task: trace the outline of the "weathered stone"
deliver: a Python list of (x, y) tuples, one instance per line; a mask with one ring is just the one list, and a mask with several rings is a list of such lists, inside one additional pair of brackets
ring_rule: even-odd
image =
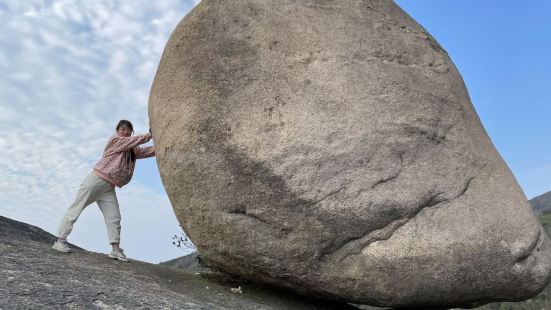
[(500, 300), (522, 300), (539, 293), (549, 279), (551, 269), (550, 244), (518, 184), (487, 135), (473, 107), (460, 74), (440, 45), (418, 24), (390, 0), (332, 0), (233, 1), (203, 0), (180, 22), (166, 46), (150, 94), (149, 111), (161, 177), (179, 221), (205, 258), (225, 270), (251, 279), (294, 289), (300, 293), (368, 304), (390, 306), (471, 305)]
[(350, 305), (331, 301), (307, 298), (269, 288), (245, 284), (242, 288), (242, 293), (232, 293), (231, 286), (209, 280), (210, 274), (185, 272), (172, 268), (138, 261), (122, 262), (108, 258), (108, 255), (91, 252), (72, 246), (73, 251), (69, 254), (50, 249), (56, 237), (39, 228), (0, 216), (0, 298), (0, 309), (7, 309), (167, 309), (272, 309), (276, 310), (287, 309), (329, 310), (334, 309), (357, 309)]

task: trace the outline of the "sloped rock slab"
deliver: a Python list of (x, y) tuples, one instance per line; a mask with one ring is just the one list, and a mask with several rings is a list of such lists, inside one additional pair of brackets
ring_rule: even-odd
[(138, 261), (122, 262), (109, 259), (107, 255), (84, 251), (73, 246), (73, 253), (65, 254), (51, 249), (51, 244), (47, 239), (53, 243), (54, 236), (36, 227), (0, 216), (0, 309), (175, 309), (356, 309), (349, 305), (327, 301), (303, 298), (293, 294), (270, 289), (247, 286), (241, 288), (242, 293), (233, 293), (230, 287), (218, 284), (206, 279), (199, 274), (182, 272), (176, 269)]

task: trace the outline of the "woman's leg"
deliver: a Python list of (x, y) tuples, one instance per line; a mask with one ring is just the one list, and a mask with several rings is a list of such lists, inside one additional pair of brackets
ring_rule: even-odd
[(115, 191), (114, 186), (110, 185), (110, 188), (100, 196), (97, 202), (104, 216), (105, 222), (107, 229), (109, 241), (112, 246), (112, 251), (108, 256), (111, 258), (123, 261), (129, 261), (123, 252), (123, 250), (119, 248), (121, 227), (120, 223), (121, 217), (118, 202)]
[(100, 184), (93, 178), (94, 174), (89, 174), (81, 184), (74, 201), (65, 213), (58, 228), (57, 235), (58, 239), (66, 239), (72, 230), (74, 224), (85, 207), (91, 204), (97, 200), (102, 191)]
[(121, 225), (120, 226), (121, 216), (119, 206), (114, 187), (111, 184), (109, 189), (103, 193), (102, 193), (97, 201), (99, 207), (103, 214), (107, 230), (109, 242), (112, 246), (114, 250), (119, 250), (120, 237)]

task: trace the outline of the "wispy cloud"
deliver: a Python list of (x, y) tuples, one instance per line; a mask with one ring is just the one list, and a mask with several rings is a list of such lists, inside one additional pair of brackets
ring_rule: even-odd
[[(148, 129), (147, 100), (150, 86), (165, 43), (177, 23), (197, 2), (191, 0), (137, 1), (132, 2), (108, 0), (88, 1), (83, 0), (33, 1), (8, 0), (0, 3), (0, 18), (3, 24), (0, 33), (0, 137), (1, 158), (0, 163), (0, 193), (2, 200), (0, 214), (49, 228), (55, 227), (64, 211), (71, 203), (82, 180), (100, 157), (107, 139), (114, 131), (114, 126), (120, 118), (133, 121), (136, 133), (144, 132)], [(164, 193), (148, 191), (148, 197), (136, 201), (136, 191), (123, 189), (119, 193), (121, 202), (130, 201), (145, 213), (141, 215), (145, 218), (159, 211), (145, 207), (151, 203), (169, 205)], [(139, 180), (135, 180), (128, 188), (141, 186)]]

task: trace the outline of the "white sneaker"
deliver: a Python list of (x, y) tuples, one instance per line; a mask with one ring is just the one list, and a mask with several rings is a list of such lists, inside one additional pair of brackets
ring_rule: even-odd
[(59, 251), (66, 253), (67, 253), (71, 252), (70, 248), (67, 242), (57, 240), (53, 245), (52, 248)]
[(111, 258), (126, 262), (130, 260), (124, 255), (124, 251), (121, 247), (118, 251), (114, 250), (112, 250), (110, 254), (108, 256)]

